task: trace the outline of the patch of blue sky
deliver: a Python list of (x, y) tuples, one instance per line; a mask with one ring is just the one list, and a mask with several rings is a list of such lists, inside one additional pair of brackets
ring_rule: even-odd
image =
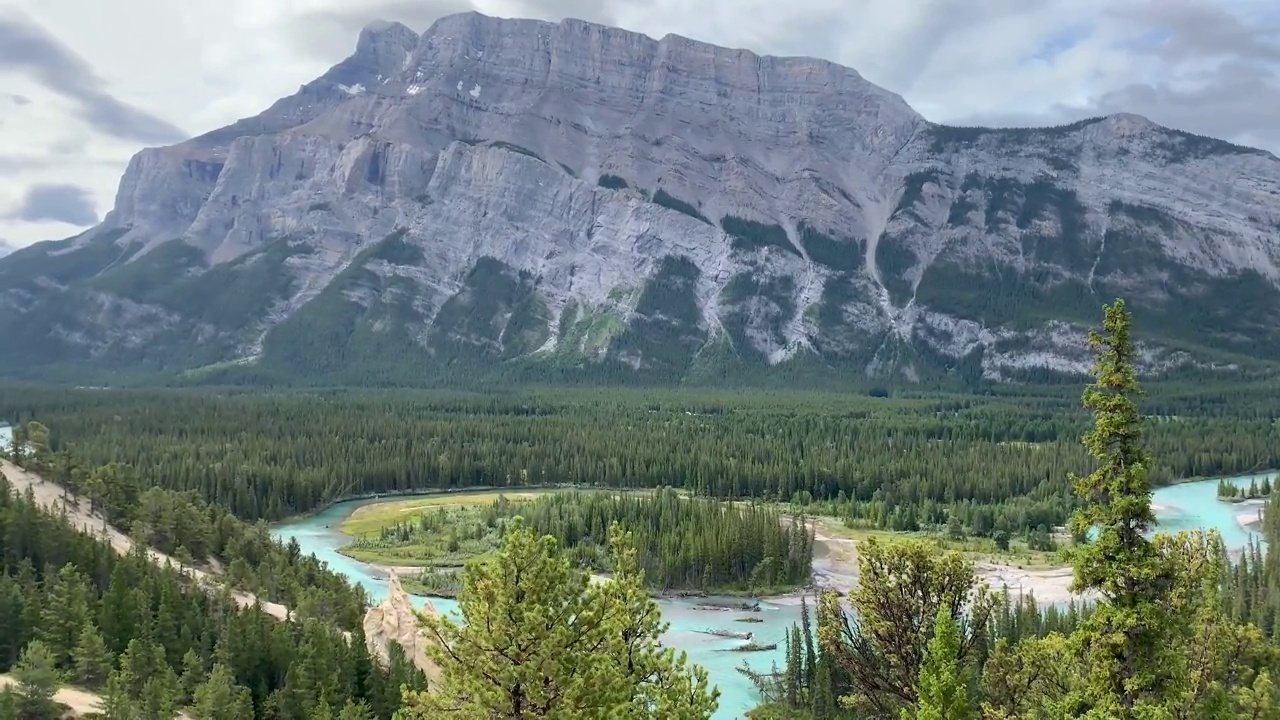
[(1042, 62), (1050, 62), (1063, 53), (1069, 50), (1091, 35), (1094, 29), (1091, 24), (1079, 24), (1066, 27), (1051, 34), (1040, 44), (1029, 59)]

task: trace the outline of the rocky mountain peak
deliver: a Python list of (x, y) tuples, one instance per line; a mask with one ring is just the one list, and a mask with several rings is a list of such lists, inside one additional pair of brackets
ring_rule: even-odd
[(362, 64), (382, 72), (387, 76), (400, 72), (403, 68), (406, 57), (416, 48), (420, 40), (420, 36), (410, 28), (398, 22), (376, 21), (365, 26), (361, 31), (358, 38), (354, 58), (358, 58)]
[(582, 21), (507, 20), (467, 13), (441, 18), (420, 35), (398, 22), (366, 26), (352, 55), (260, 114), (175, 146), (139, 152), (122, 178), (115, 207), (102, 226), (72, 240), (21, 250), (0, 263), (1, 375), (65, 361), (79, 382), (87, 368), (208, 375), (243, 373), (338, 382), (443, 382), (461, 372), (685, 380), (773, 372), (974, 383), (1085, 371), (1089, 361), (1082, 334), (1104, 300), (1129, 297), (1150, 343), (1143, 351), (1147, 370), (1263, 372), (1280, 352), (1280, 160), (1267, 153), (1162, 127), (1124, 113), (1051, 128), (953, 128), (929, 123), (897, 95), (828, 60), (761, 55), (672, 35), (660, 39)]
[(1101, 122), (1107, 130), (1119, 136), (1130, 135), (1155, 130), (1160, 127), (1144, 116), (1131, 113), (1117, 113), (1103, 117)]

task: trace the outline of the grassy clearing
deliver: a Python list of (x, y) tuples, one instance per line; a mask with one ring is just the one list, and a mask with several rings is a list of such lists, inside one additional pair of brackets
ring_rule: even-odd
[(526, 502), (546, 493), (555, 492), (552, 488), (524, 491), (495, 490), (460, 493), (452, 493), (369, 504), (356, 509), (338, 528), (344, 533), (356, 537), (379, 532), (385, 527), (408, 520), (425, 510), (442, 507), (473, 507), (491, 504), (501, 495), (513, 502)]
[[(393, 512), (381, 511), (374, 517), (361, 519), (356, 527), (368, 527), (368, 532), (353, 532), (344, 526), (343, 530), (354, 536), (353, 542), (339, 551), (343, 554), (360, 561), (386, 566), (417, 567), (425, 569), (461, 568), (471, 558), (488, 556), (496, 550), (501, 541), (500, 522), (489, 507), (498, 496), (491, 495), (486, 498), (473, 497), (470, 501), (455, 497), (453, 502), (440, 502), (403, 507)], [(513, 505), (524, 501), (512, 499)]]

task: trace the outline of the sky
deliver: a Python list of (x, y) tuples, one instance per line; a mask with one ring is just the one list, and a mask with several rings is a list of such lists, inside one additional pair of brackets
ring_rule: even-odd
[(658, 37), (671, 33), (766, 54), (816, 56), (849, 65), (868, 79), (903, 96), (919, 112), (935, 122), (1013, 126), (1052, 125), (1114, 112), (1136, 112), (1159, 123), (1280, 153), (1280, 4), (1274, 0), (697, 0), (172, 0), (6, 0), (0, 7), (0, 246), (18, 247), (40, 240), (66, 237), (96, 223), (112, 206), (118, 181), (130, 157), (142, 147), (170, 144), (257, 113), (352, 53), (360, 27), (374, 20), (397, 20), (421, 32), (441, 15), (470, 10), (504, 17), (577, 18), (619, 26)]

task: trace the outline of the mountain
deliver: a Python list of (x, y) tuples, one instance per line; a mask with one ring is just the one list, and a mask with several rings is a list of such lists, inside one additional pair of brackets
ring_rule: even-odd
[(761, 56), (669, 35), (660, 40), (590, 23), (504, 20), (471, 13), (442, 18), (422, 35), (394, 22), (364, 28), (353, 55), (260, 114), (174, 146), (144, 150), (132, 158), (104, 223), (77, 237), (24, 248), (0, 264), (0, 376), (271, 378), (293, 382), (436, 383), (464, 377), (638, 378), (671, 381), (826, 374), (836, 378), (1010, 380), (1086, 370), (1085, 331), (1105, 301), (1124, 295), (1135, 310), (1146, 371), (1270, 372), (1280, 344), (1280, 160), (1266, 152), (1161, 127), (1134, 115), (1114, 115), (1041, 129), (958, 128), (934, 124), (853, 70), (820, 59)]
[(10, 254), (16, 249), (7, 243), (4, 239), (0, 239), (0, 257)]

